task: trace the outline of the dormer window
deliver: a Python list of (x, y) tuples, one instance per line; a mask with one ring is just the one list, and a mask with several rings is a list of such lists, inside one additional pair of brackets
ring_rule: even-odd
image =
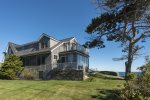
[(41, 44), (41, 48), (48, 48), (48, 41), (42, 41)]

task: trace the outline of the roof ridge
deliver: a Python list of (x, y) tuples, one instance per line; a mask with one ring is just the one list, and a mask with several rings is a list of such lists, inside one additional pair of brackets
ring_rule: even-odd
[(20, 45), (12, 42), (8, 42), (8, 44), (20, 46)]
[(68, 37), (70, 38), (66, 38), (59, 41), (63, 41), (69, 39), (76, 38), (74, 37)]
[(60, 41), (59, 40), (45, 33), (42, 33), (39, 38), (38, 41), (44, 36), (45, 36), (56, 41)]
[(29, 42), (24, 44), (18, 45), (20, 46), (24, 46), (32, 44), (37, 42), (39, 41), (31, 41), (33, 42)]

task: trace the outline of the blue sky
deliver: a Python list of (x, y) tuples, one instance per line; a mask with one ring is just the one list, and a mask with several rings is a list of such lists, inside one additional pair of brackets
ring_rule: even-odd
[[(91, 2), (91, 0), (0, 0), (0, 60), (1, 62), (3, 57), (2, 52), (6, 49), (8, 41), (9, 42), (14, 42), (20, 44), (27, 43), (25, 42), (30, 42), (37, 39), (42, 33), (46, 33), (56, 38), (61, 39), (74, 36), (75, 37), (76, 37), (78, 41), (82, 44), (86, 42), (88, 35), (83, 31), (85, 30), (87, 25), (91, 22), (91, 19), (99, 14), (95, 7)], [(90, 52), (90, 68), (96, 68), (100, 70), (124, 71), (124, 61), (120, 62), (115, 62), (111, 59), (113, 58), (122, 56), (121, 49), (120, 47), (119, 49), (119, 44), (115, 43), (107, 43), (107, 47), (104, 49), (91, 49)], [(134, 71), (140, 66), (145, 63), (144, 62), (144, 57), (142, 57), (138, 59), (133, 63), (132, 71)], [(150, 55), (150, 41), (146, 41), (148, 42), (143, 44), (147, 46), (141, 51)]]

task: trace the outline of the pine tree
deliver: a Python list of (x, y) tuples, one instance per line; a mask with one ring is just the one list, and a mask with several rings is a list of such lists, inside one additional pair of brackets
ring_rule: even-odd
[(20, 57), (13, 55), (8, 55), (6, 59), (4, 60), (4, 64), (3, 62), (1, 67), (0, 74), (0, 78), (7, 79), (13, 79), (17, 78), (18, 74), (21, 73), (22, 69), (23, 71), (23, 66), (22, 68), (23, 64), (20, 58)]
[(93, 48), (93, 47), (104, 48), (105, 46), (104, 42), (105, 40), (110, 41), (119, 42), (121, 45), (123, 49), (122, 50), (125, 54), (124, 56), (118, 59), (114, 59), (117, 60), (126, 60), (125, 65), (126, 78), (127, 78), (127, 74), (131, 72), (131, 68), (133, 60), (137, 57), (139, 56), (139, 50), (143, 48), (143, 46), (139, 45), (139, 42), (145, 42), (146, 39), (150, 37), (150, 0), (94, 0), (97, 7), (101, 9), (102, 12), (100, 16), (93, 18), (91, 23), (87, 26), (86, 31), (90, 36), (90, 38), (85, 44), (86, 47)]

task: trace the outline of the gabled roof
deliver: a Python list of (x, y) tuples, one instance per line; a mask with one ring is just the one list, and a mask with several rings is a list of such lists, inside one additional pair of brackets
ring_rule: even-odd
[(51, 48), (51, 52), (52, 51), (58, 47), (65, 42), (67, 42), (73, 39), (76, 39), (73, 37), (69, 37), (71, 38), (65, 38), (67, 39), (60, 40), (60, 42), (55, 45)]
[(20, 47), (21, 47), (29, 45), (40, 42), (38, 41), (34, 41), (20, 45), (17, 46)]
[[(36, 41), (31, 42), (24, 44), (20, 45), (10, 42), (8, 44), (9, 48), (10, 46), (14, 54), (18, 55), (19, 56), (27, 55), (32, 54), (45, 52), (49, 52), (54, 50), (54, 49), (58, 47), (65, 42), (67, 42), (75, 38), (73, 37), (67, 38), (62, 40), (58, 40), (44, 33), (39, 37), (40, 38)], [(39, 49), (39, 44), (38, 44), (41, 38), (43, 38), (45, 35), (46, 37), (51, 39), (59, 43), (57, 43), (57, 44), (49, 48), (41, 49)]]
[(46, 37), (58, 42), (60, 41), (56, 39), (48, 35), (49, 34), (41, 33), (43, 34), (39, 37), (38, 41), (39, 41), (44, 37)]
[(17, 51), (16, 48), (17, 47), (20, 45), (10, 42), (8, 44), (8, 48), (9, 46), (12, 50), (15, 55)]
[(69, 37), (71, 38), (67, 38), (59, 41), (66, 42), (64, 41), (69, 41), (75, 38), (73, 37)]

